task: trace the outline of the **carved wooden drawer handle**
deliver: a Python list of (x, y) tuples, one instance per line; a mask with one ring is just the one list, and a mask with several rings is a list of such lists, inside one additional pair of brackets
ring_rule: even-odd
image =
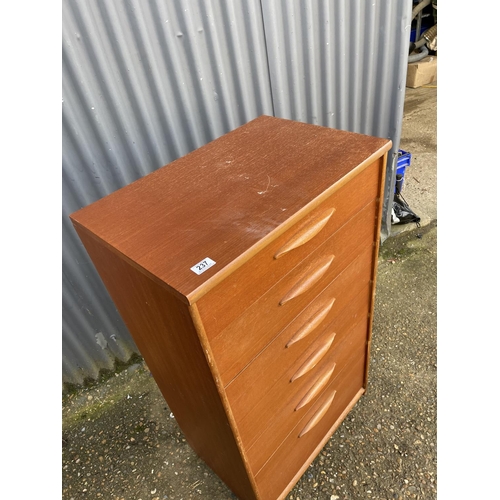
[(332, 332), (326, 339), (322, 339), (322, 342), (319, 348), (314, 351), (294, 374), (291, 378), (290, 382), (294, 381), (315, 367), (318, 363), (325, 355), (328, 351), (332, 344), (336, 334)]
[(326, 273), (334, 258), (334, 255), (330, 255), (318, 259), (307, 268), (302, 274), (302, 276), (299, 280), (285, 296), (280, 300), (280, 305), (282, 305), (305, 292), (320, 280), (322, 276)]
[(333, 366), (326, 371), (315, 381), (313, 385), (306, 394), (301, 400), (296, 407), (295, 412), (307, 404), (325, 387), (332, 375), (336, 365), (334, 362)]
[(300, 229), (292, 238), (275, 253), (274, 258), (277, 259), (281, 256), (290, 251), (306, 243), (319, 233), (327, 223), (335, 211), (335, 207), (316, 215), (305, 227)]
[(308, 432), (314, 427), (316, 426), (326, 413), (331, 405), (335, 396), (336, 392), (335, 390), (332, 395), (327, 399), (320, 408), (302, 430), (300, 434), (299, 433), (299, 438)]
[(336, 299), (334, 298), (325, 304), (321, 304), (321, 305), (306, 321), (293, 336), (286, 345), (287, 348), (296, 342), (302, 339), (308, 335), (318, 327), (323, 321), (328, 314), (332, 307)]

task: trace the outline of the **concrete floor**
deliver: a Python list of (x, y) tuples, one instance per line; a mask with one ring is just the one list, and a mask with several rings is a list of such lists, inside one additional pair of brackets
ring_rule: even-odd
[[(436, 409), (437, 403), (436, 380), (436, 292), (437, 270), (436, 147), (436, 88), (407, 89), (401, 148), (412, 153), (412, 162), (406, 173), (403, 194), (410, 207), (422, 218), (422, 228), (413, 225), (393, 226), (392, 236), (385, 241), (380, 251), (368, 390), (286, 498), (292, 500), (321, 499), (331, 500), (406, 499), (432, 500), (436, 498)], [(143, 361), (137, 358), (133, 363), (111, 374), (104, 374), (98, 382), (65, 395), (63, 399), (62, 496), (64, 500), (94, 499), (127, 500), (235, 499), (233, 495), (216, 475), (198, 458), (187, 444), (174, 418)]]
[[(421, 219), (421, 225), (427, 225), (433, 220), (437, 220), (437, 82), (427, 87), (406, 89), (405, 102), (400, 149), (412, 153), (411, 164), (406, 170), (402, 195), (410, 207)], [(406, 224), (404, 225), (393, 225), (391, 229), (391, 237), (414, 228), (416, 224)]]

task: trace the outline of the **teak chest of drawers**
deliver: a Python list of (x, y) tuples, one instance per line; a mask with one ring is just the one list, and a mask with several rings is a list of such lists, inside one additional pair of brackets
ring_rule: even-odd
[(366, 387), (386, 157), (392, 141), (266, 116), (262, 116), (71, 215), (72, 222), (133, 337), (189, 444), (240, 499), (273, 499), (285, 497), (362, 394)]

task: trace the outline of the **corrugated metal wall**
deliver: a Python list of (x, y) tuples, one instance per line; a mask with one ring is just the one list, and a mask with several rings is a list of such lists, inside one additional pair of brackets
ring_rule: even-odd
[(125, 361), (137, 350), (68, 219), (69, 214), (262, 114), (267, 114), (390, 138), (398, 150), (403, 107), (411, 9), (411, 1), (363, 1), (237, 0), (133, 1), (63, 0), (62, 101), (63, 143), (63, 381), (78, 384), (86, 377), (95, 378), (101, 368), (113, 368), (115, 358)]
[[(366, 134), (390, 138), (394, 145), (387, 158), (394, 158), (399, 148), (403, 112), (412, 1), (347, 1), (282, 0), (263, 2), (263, 14), (269, 62), (274, 110), (276, 116)], [(386, 205), (384, 209), (385, 222), (382, 229), (384, 240), (390, 232), (390, 211), (387, 206), (392, 206), (389, 186), (394, 186), (394, 176), (388, 175), (386, 181)]]

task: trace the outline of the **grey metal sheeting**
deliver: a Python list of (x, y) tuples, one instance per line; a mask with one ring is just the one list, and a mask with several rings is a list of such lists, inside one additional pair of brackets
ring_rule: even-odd
[[(389, 138), (394, 142), (392, 153), (398, 150), (402, 120), (411, 11), (411, 1), (274, 1), (240, 0), (132, 1), (63, 0), (62, 98), (63, 228), (63, 382), (81, 384), (86, 377), (96, 378), (101, 368), (112, 369), (117, 358), (125, 362), (137, 349), (74, 230), (68, 215), (262, 114), (271, 115)], [(387, 185), (393, 185), (394, 167), (390, 165)], [(385, 234), (390, 230), (390, 214), (386, 208)], [(393, 202), (389, 193), (385, 203)]]

